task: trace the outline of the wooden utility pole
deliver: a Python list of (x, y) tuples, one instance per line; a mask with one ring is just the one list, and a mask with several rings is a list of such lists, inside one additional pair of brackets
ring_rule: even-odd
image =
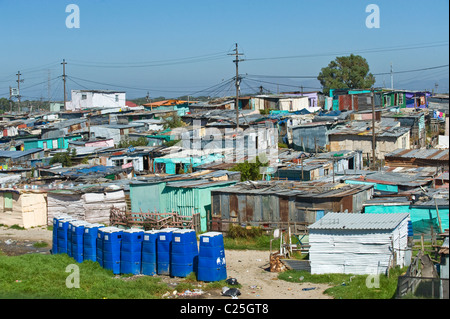
[(21, 80), (20, 78), (21, 74), (19, 70), (17, 74), (16, 74), (18, 77), (19, 78), (15, 81), (18, 83), (17, 86), (17, 90), (18, 106), (18, 111), (20, 114), (21, 110), (21, 102), (20, 87), (20, 83), (24, 81), (23, 79)]
[(375, 126), (375, 99), (374, 90), (372, 87), (371, 91), (372, 95), (372, 169), (376, 170), (376, 160), (375, 155), (376, 145)]
[(239, 88), (240, 84), (239, 73), (239, 62), (244, 61), (244, 60), (239, 58), (240, 55), (244, 55), (241, 53), (239, 53), (238, 49), (238, 45), (236, 42), (234, 52), (234, 54), (228, 54), (230, 55), (234, 55), (236, 59), (232, 61), (236, 64), (236, 75), (235, 79), (236, 93), (235, 101), (236, 119), (236, 135), (238, 134), (239, 126)]
[(63, 76), (64, 92), (64, 110), (66, 110), (66, 81), (65, 66), (67, 63), (66, 64), (65, 60), (64, 58), (62, 63), (61, 63), (63, 66)]
[(10, 114), (12, 114), (12, 89), (10, 85), (9, 90), (10, 93), (9, 98)]

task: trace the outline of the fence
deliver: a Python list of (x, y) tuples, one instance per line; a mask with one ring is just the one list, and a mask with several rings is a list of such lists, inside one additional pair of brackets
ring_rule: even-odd
[(416, 277), (404, 275), (398, 277), (398, 286), (396, 298), (416, 298), (439, 299), (449, 299), (449, 279), (439, 278)]
[(200, 213), (193, 213), (189, 216), (180, 215), (178, 212), (167, 212), (163, 213), (155, 212), (130, 212), (124, 209), (112, 207), (110, 211), (110, 223), (112, 226), (137, 227), (143, 228), (145, 230), (149, 230), (153, 229), (158, 230), (164, 228), (171, 227), (183, 229), (193, 229), (198, 233), (200, 230)]

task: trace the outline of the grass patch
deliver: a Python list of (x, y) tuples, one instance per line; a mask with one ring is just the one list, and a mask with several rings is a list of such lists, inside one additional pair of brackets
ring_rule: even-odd
[[(159, 278), (148, 276), (137, 277), (133, 280), (122, 280), (120, 276), (116, 276), (110, 271), (103, 268), (96, 262), (88, 261), (77, 263), (66, 254), (54, 255), (27, 254), (19, 256), (0, 256), (0, 298), (8, 299), (12, 298), (17, 299), (21, 298), (40, 299), (150, 299), (159, 298), (164, 293), (169, 290), (166, 284), (160, 282)], [(79, 268), (79, 280), (80, 288), (67, 288), (66, 283), (67, 278), (74, 273), (66, 271), (66, 266), (76, 264)]]
[(16, 224), (13, 225), (9, 227), (10, 229), (21, 230), (25, 230), (25, 228), (20, 226)]
[(406, 268), (398, 268), (391, 269), (389, 276), (384, 275), (380, 275), (378, 288), (374, 286), (371, 288), (366, 283), (367, 279), (370, 285), (376, 282), (370, 279), (369, 280), (367, 275), (333, 274), (313, 275), (306, 271), (296, 271), (290, 270), (279, 274), (279, 279), (287, 281), (300, 283), (306, 282), (320, 284), (327, 284), (334, 287), (325, 290), (325, 294), (329, 295), (336, 299), (391, 299), (395, 297), (397, 287), (398, 277), (404, 272)]
[(48, 246), (48, 243), (41, 241), (35, 243), (34, 242), (33, 247), (38, 248), (43, 248)]

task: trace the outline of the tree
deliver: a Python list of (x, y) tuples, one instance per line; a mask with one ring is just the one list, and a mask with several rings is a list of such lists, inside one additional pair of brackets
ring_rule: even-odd
[(165, 129), (170, 128), (172, 129), (185, 126), (187, 124), (183, 122), (180, 117), (176, 112), (173, 116), (167, 116), (163, 118), (164, 123), (164, 127)]
[(56, 163), (61, 163), (63, 167), (68, 167), (72, 166), (72, 159), (71, 152), (70, 148), (65, 152), (59, 152), (55, 154), (54, 155), (51, 159), (50, 161), (50, 165), (52, 165)]
[(358, 55), (351, 54), (350, 56), (337, 57), (335, 60), (330, 62), (328, 66), (322, 69), (317, 78), (320, 82), (324, 89), (323, 92), (328, 95), (330, 89), (340, 89), (344, 88), (355, 89), (370, 89), (375, 82), (375, 77), (369, 71), (369, 66), (365, 58)]
[(259, 157), (257, 155), (255, 163), (249, 163), (246, 159), (243, 163), (239, 163), (230, 169), (232, 171), (239, 171), (241, 174), (241, 181), (254, 180), (252, 181), (260, 180), (262, 179), (262, 175), (260, 172), (260, 168), (263, 167), (267, 167), (269, 163), (264, 163), (260, 161)]

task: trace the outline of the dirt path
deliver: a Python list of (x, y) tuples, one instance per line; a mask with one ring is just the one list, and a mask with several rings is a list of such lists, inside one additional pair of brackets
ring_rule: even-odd
[[(278, 280), (278, 273), (268, 271), (269, 263), (269, 251), (239, 250), (228, 250), (225, 252), (227, 265), (227, 274), (229, 277), (236, 278), (241, 285), (239, 299), (331, 299), (331, 297), (322, 293), (330, 286), (324, 284), (298, 283), (293, 283), (282, 280)], [(302, 288), (314, 288), (316, 289), (303, 291)]]
[[(227, 274), (229, 278), (234, 278), (242, 285), (239, 289), (241, 293), (238, 299), (331, 299), (331, 297), (322, 293), (331, 286), (323, 284), (299, 283), (293, 283), (282, 280), (278, 280), (278, 273), (268, 272), (269, 262), (269, 251), (239, 250), (226, 250), (225, 254), (227, 267)], [(49, 254), (52, 244), (52, 232), (45, 227), (41, 227), (27, 230), (16, 230), (0, 226), (0, 251), (7, 255), (17, 255), (29, 253), (38, 253)], [(220, 291), (211, 291), (203, 295), (201, 299), (232, 299), (228, 296), (222, 296)], [(49, 245), (45, 247), (36, 248), (33, 244), (37, 242), (45, 242)], [(167, 277), (163, 282), (179, 282), (180, 279)], [(315, 288), (304, 292), (303, 288)]]

